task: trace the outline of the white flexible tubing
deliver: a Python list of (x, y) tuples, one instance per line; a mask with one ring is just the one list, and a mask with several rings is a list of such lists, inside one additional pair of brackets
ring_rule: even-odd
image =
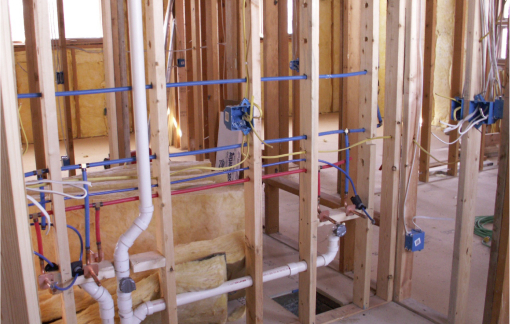
[(81, 284), (81, 288), (87, 292), (92, 298), (98, 302), (100, 309), (100, 315), (103, 324), (115, 324), (114, 319), (115, 313), (114, 302), (112, 298), (110, 293), (104, 287), (100, 287), (94, 282)]
[[(177, 306), (180, 306), (201, 300), (235, 291), (247, 288), (253, 285), (253, 279), (249, 276), (244, 277), (228, 281), (218, 287), (203, 291), (182, 293), (177, 295)], [(281, 278), (298, 274), (307, 270), (307, 263), (304, 261), (294, 263), (290, 263), (284, 266), (269, 270), (263, 273), (263, 283)], [(147, 316), (165, 309), (166, 305), (163, 298), (154, 301), (150, 301), (139, 305), (134, 312), (132, 323), (137, 324), (141, 323)], [(328, 251), (324, 254), (317, 257), (317, 267), (326, 266), (334, 259), (339, 249), (339, 237), (330, 233), (329, 240)]]
[[(129, 249), (140, 234), (146, 230), (151, 220), (154, 208), (152, 204), (150, 164), (149, 155), (149, 142), (147, 122), (147, 109), (146, 100), (144, 54), (142, 15), (141, 1), (137, 0), (128, 0), (129, 28), (132, 80), (134, 111), (135, 131), (137, 163), (138, 186), (140, 201), (139, 208), (140, 212), (139, 216), (125, 233), (121, 235), (115, 249), (114, 256), (114, 261), (116, 276), (119, 283), (121, 279), (128, 277), (130, 273), (129, 266)], [(131, 293), (123, 293), (117, 290), (119, 315), (122, 324), (131, 324), (133, 321), (133, 314)]]

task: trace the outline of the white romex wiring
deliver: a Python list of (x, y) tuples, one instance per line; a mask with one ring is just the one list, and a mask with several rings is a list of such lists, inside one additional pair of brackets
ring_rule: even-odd
[(27, 194), (27, 199), (29, 199), (35, 206), (39, 208), (39, 209), (43, 214), (47, 221), (48, 226), (47, 227), (46, 235), (48, 235), (51, 227), (51, 221), (50, 217), (45, 208), (44, 208), (32, 197), (28, 195)]
[[(67, 197), (73, 199), (83, 199), (88, 196), (87, 190), (82, 186), (85, 185), (91, 187), (92, 183), (88, 181), (75, 181), (71, 182), (67, 181), (60, 181), (41, 179), (42, 180), (31, 181), (26, 183), (26, 190), (45, 193), (50, 193), (59, 195)], [(44, 184), (46, 183), (57, 183), (74, 187), (80, 189), (85, 193), (81, 196), (77, 196), (47, 189), (31, 188), (27, 186), (32, 185)]]

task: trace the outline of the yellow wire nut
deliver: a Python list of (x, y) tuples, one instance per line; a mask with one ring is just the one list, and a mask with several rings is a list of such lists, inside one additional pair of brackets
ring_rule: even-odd
[(372, 140), (383, 139), (389, 139), (392, 137), (390, 136), (379, 136), (381, 137), (376, 137), (370, 138), (363, 140), (351, 145), (348, 147), (336, 150), (324, 151), (319, 151), (319, 153), (332, 153), (344, 151), (349, 149), (355, 147)]

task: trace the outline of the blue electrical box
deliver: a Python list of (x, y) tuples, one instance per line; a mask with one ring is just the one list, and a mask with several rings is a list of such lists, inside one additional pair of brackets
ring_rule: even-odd
[(67, 156), (61, 156), (62, 166), (70, 166), (70, 158)]
[(299, 72), (299, 58), (295, 59), (297, 60), (292, 60), (291, 59), (290, 64), (289, 66), (291, 70)]
[(406, 234), (405, 241), (405, 249), (412, 252), (420, 251), (424, 249), (425, 237), (425, 233), (424, 231), (412, 229), (411, 232)]
[(463, 119), (464, 113), (464, 99), (463, 99), (459, 97), (455, 97), (455, 98), (456, 99), (451, 101), (451, 119), (454, 120), (459, 120)]
[(250, 124), (242, 118), (246, 115), (250, 116), (250, 107), (251, 105), (248, 99), (244, 98), (239, 105), (233, 106), (227, 106), (224, 111), (224, 123), (227, 129), (234, 131), (242, 131), (244, 135), (249, 134), (252, 130)]

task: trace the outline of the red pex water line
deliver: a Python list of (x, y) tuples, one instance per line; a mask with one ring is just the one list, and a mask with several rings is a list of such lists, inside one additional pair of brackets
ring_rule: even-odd
[(95, 211), (95, 225), (96, 239), (96, 243), (100, 244), (101, 243), (100, 230), (100, 208), (96, 208)]
[[(244, 183), (251, 180), (248, 178), (233, 181), (225, 182), (203, 186), (195, 188), (190, 188), (171, 191), (171, 195), (176, 195), (194, 192), (206, 190), (221, 187)], [(308, 171), (305, 169), (298, 169), (294, 170), (277, 173), (264, 175), (263, 174), (262, 179), (266, 179), (271, 178), (284, 176), (293, 174), (302, 173)], [(139, 200), (138, 196), (135, 197), (125, 198), (108, 201), (102, 202), (102, 207), (106, 206), (129, 202)], [(84, 209), (84, 205), (77, 205), (73, 206), (65, 207), (65, 211), (71, 211)], [(152, 195), (152, 199), (158, 197), (158, 193)], [(51, 214), (54, 212), (50, 210), (48, 213)], [(94, 208), (92, 204), (90, 204), (90, 208)]]
[[(36, 233), (38, 248), (38, 252), (39, 254), (44, 255), (43, 248), (41, 231), (39, 223), (37, 217), (35, 217), (34, 220), (34, 225)], [(47, 226), (50, 226), (48, 223)]]
[[(346, 161), (344, 160), (339, 161), (332, 164), (334, 164), (338, 166), (344, 164), (345, 164)], [(324, 165), (320, 167), (322, 168), (320, 169), (325, 169), (332, 168), (332, 166), (328, 165)], [(352, 157), (350, 157), (349, 160), (350, 162), (352, 159)]]

